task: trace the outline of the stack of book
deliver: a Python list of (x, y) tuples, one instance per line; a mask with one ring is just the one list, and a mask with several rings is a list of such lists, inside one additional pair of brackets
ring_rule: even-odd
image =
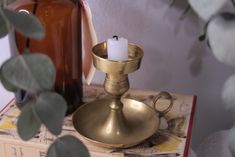
[[(65, 118), (62, 135), (71, 134), (79, 138), (88, 148), (92, 157), (149, 157), (153, 156), (162, 157), (187, 157), (189, 148), (194, 114), (196, 101), (196, 97), (191, 95), (186, 95), (171, 93), (174, 98), (173, 107), (169, 113), (163, 118), (161, 118), (161, 125), (159, 130), (151, 137), (142, 143), (134, 147), (123, 149), (111, 149), (100, 147), (86, 140), (77, 133), (72, 124), (72, 116)], [(36, 136), (29, 141), (22, 141), (17, 134), (16, 128), (16, 124), (19, 111), (13, 99), (0, 113), (0, 157), (45, 157), (48, 146), (56, 139), (45, 127), (42, 127)], [(153, 98), (160, 92), (154, 91), (131, 89), (123, 96), (125, 97), (132, 98), (143, 102), (153, 107)], [(98, 86), (89, 86), (85, 88), (84, 101), (89, 102), (106, 96), (104, 90)]]

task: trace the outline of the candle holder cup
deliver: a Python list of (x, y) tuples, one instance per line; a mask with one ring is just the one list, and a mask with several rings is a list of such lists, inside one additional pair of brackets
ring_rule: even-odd
[(97, 45), (93, 49), (93, 62), (95, 67), (106, 74), (104, 85), (104, 90), (108, 93), (108, 97), (94, 101), (82, 106), (74, 113), (73, 120), (74, 127), (83, 137), (92, 142), (101, 146), (112, 148), (124, 148), (136, 145), (153, 135), (159, 127), (159, 116), (164, 114), (169, 111), (172, 106), (172, 97), (166, 92), (162, 92), (156, 96), (154, 104), (162, 97), (170, 100), (170, 104), (164, 111), (160, 111), (145, 104), (136, 100), (124, 98), (121, 98), (123, 94), (128, 91), (129, 87), (128, 74), (139, 69), (143, 55), (142, 49), (133, 44), (128, 44), (128, 60), (122, 61), (114, 61), (107, 59), (107, 46), (106, 41)]

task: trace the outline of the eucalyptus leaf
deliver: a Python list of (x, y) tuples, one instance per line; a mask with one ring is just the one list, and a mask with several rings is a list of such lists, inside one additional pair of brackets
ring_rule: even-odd
[(52, 92), (44, 92), (40, 94), (36, 101), (34, 108), (35, 111), (42, 123), (47, 127), (50, 132), (56, 135), (58, 135), (61, 133), (63, 121), (66, 113), (67, 108), (67, 104), (63, 97), (56, 93)]
[(3, 64), (1, 69), (1, 73), (4, 78), (5, 78), (7, 82), (20, 89), (26, 90), (27, 91), (31, 93), (36, 93), (44, 90), (48, 90), (52, 88), (54, 84), (55, 80), (55, 68), (52, 62), (49, 57), (43, 54), (35, 53), (31, 54), (25, 54), (16, 56), (11, 58), (4, 63)]
[(235, 42), (234, 44), (235, 38), (235, 15), (231, 13), (224, 13), (219, 16), (214, 17), (210, 22), (208, 25), (208, 27), (207, 31), (208, 37), (212, 51), (217, 59), (221, 62), (226, 64), (229, 65), (235, 66)]
[(18, 32), (22, 33), (24, 36), (35, 39), (42, 39), (45, 35), (44, 29), (42, 25), (38, 19), (33, 15), (29, 13), (23, 12), (24, 11), (19, 12), (5, 8), (2, 8), (2, 10), (5, 16)]
[(37, 133), (41, 125), (41, 123), (40, 121), (34, 113), (32, 107), (34, 105), (33, 101), (31, 101), (24, 105), (19, 116), (17, 123), (17, 130), (20, 137), (24, 140), (28, 140), (35, 136)]
[[(7, 22), (1, 14), (0, 15), (0, 38), (1, 38), (7, 35), (8, 33), (8, 28), (9, 24), (7, 24), (8, 20)], [(10, 26), (9, 29), (10, 31)]]
[(214, 1), (208, 0), (189, 0), (189, 3), (194, 10), (203, 20), (207, 21), (221, 9), (225, 4), (227, 0), (212, 0)]
[(9, 91), (15, 92), (19, 89), (17, 87), (10, 83), (5, 79), (1, 73), (1, 67), (0, 69), (0, 80), (5, 89), (7, 89)]
[(235, 94), (234, 96), (235, 90), (235, 75), (232, 75), (234, 76), (230, 76), (225, 82), (222, 90), (222, 99), (225, 104), (227, 110), (228, 110), (233, 113), (234, 119), (235, 117)]
[(57, 139), (56, 140), (49, 148), (47, 153), (47, 157), (90, 157), (88, 150), (82, 142), (73, 136), (69, 135), (68, 135), (61, 137)]
[(231, 152), (232, 156), (235, 156), (235, 128), (232, 128), (230, 131), (228, 139), (230, 152)]

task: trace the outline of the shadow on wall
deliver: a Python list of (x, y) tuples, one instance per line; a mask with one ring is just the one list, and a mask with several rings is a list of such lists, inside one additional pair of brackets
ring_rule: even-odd
[[(180, 31), (182, 28), (187, 35), (195, 37), (195, 41), (192, 46), (186, 59), (191, 61), (190, 66), (190, 72), (192, 76), (197, 77), (200, 73), (203, 67), (203, 59), (206, 55), (206, 51), (205, 46), (206, 48), (205, 41), (204, 43), (199, 41), (198, 39), (200, 31), (200, 27), (204, 27), (200, 23), (199, 19), (192, 9), (189, 7), (188, 0), (171, 0), (165, 1), (167, 0), (161, 0), (167, 5), (169, 5), (169, 9), (165, 12), (165, 14), (164, 18), (170, 21), (174, 21), (174, 32), (176, 36)], [(173, 13), (177, 10), (178, 14)]]
[[(131, 1), (122, 1), (121, 4), (119, 0), (115, 1), (103, 0), (99, 3), (94, 3), (97, 2), (93, 0), (89, 0), (90, 2), (91, 8), (95, 8), (99, 7), (99, 9), (94, 9), (92, 10), (94, 15), (95, 15), (94, 22), (95, 28), (98, 30), (103, 30), (105, 27), (105, 31), (97, 31), (97, 36), (98, 34), (99, 41), (103, 41), (111, 37), (115, 34), (116, 35), (122, 36), (127, 38), (131, 41), (135, 41), (139, 39), (139, 37), (143, 34), (145, 30), (141, 27), (136, 27), (144, 24), (142, 19), (148, 19), (148, 17), (144, 13), (137, 9), (141, 6), (144, 5), (145, 8), (145, 4), (144, 0), (143, 2), (134, 3)], [(127, 33), (127, 28), (132, 28)], [(106, 12), (104, 15), (104, 11)], [(131, 33), (131, 32), (135, 32), (135, 33)], [(132, 34), (132, 36), (128, 35)]]
[[(158, 43), (150, 43), (153, 42), (160, 42), (159, 37), (155, 37), (159, 34), (159, 28), (158, 28), (160, 24), (156, 25), (157, 21), (161, 21), (158, 17), (154, 16), (156, 13), (161, 14), (162, 23), (174, 31), (174, 36), (184, 33), (186, 37), (188, 36), (196, 39), (192, 47), (189, 51), (188, 57), (185, 59), (191, 61), (190, 68), (190, 73), (195, 77), (199, 75), (203, 65), (203, 60), (205, 50), (203, 48), (204, 44), (197, 42), (197, 40), (200, 34), (200, 23), (195, 13), (191, 9), (182, 19), (181, 17), (185, 8), (188, 6), (187, 0), (176, 0), (172, 3), (174, 1), (168, 0), (162, 0), (158, 1), (154, 0), (142, 1), (138, 1), (138, 3), (134, 3), (129, 0), (120, 2), (119, 0), (116, 1), (102, 0), (102, 3), (97, 3), (93, 0), (89, 0), (90, 2), (91, 8), (100, 8), (98, 9), (92, 9), (94, 17), (94, 23), (97, 30), (103, 30), (101, 31), (97, 31), (99, 41), (103, 41), (115, 34), (110, 34), (114, 32), (118, 35), (128, 38), (131, 42), (134, 41), (142, 47), (143, 47), (145, 52), (150, 54), (155, 54), (147, 58), (148, 60), (144, 57), (143, 62), (145, 66), (144, 70), (145, 69), (152, 69), (150, 63), (155, 63), (157, 67), (159, 64), (163, 64), (164, 60), (162, 52), (165, 52), (161, 49), (157, 50), (162, 44), (156, 45)], [(162, 87), (167, 86), (173, 77), (173, 74), (166, 68), (162, 67), (158, 67), (154, 73), (159, 73), (156, 84)], [(148, 75), (147, 79), (151, 80), (157, 76), (153, 74)], [(142, 73), (148, 73), (145, 71), (139, 71)], [(106, 14), (103, 13), (105, 9)], [(147, 81), (151, 84), (151, 81)], [(165, 38), (164, 36), (161, 37)]]
[(190, 71), (193, 77), (194, 75), (195, 77), (199, 75), (203, 67), (203, 57), (207, 56), (206, 55), (206, 51), (205, 46), (206, 48), (205, 41), (204, 43), (200, 42), (197, 40), (196, 40), (190, 50), (188, 55), (186, 59), (191, 61), (190, 66)]
[[(192, 76), (197, 77), (200, 73), (203, 67), (203, 57), (205, 57), (206, 53), (205, 45), (203, 42), (199, 42), (198, 38), (200, 34), (199, 35), (201, 26), (200, 21), (198, 17), (191, 8), (190, 8), (187, 0), (162, 0), (160, 1), (169, 7), (165, 10), (163, 18), (171, 24), (174, 23), (173, 27), (175, 35), (177, 35), (183, 28), (183, 31), (186, 35), (195, 37), (195, 41), (192, 46), (186, 59), (191, 61), (190, 66), (190, 72)], [(159, 71), (156, 72), (162, 74), (162, 77), (158, 78), (158, 84), (162, 85), (164, 87), (167, 83), (173, 77), (171, 73), (164, 71), (163, 69)], [(148, 6), (148, 4), (157, 9), (159, 8), (159, 4), (155, 3), (152, 3), (150, 0), (147, 4)]]
[[(107, 0), (102, 0), (102, 3), (97, 3), (93, 0), (89, 0), (90, 2), (91, 8), (95, 7), (99, 7), (99, 9), (92, 9), (93, 14), (95, 15), (94, 22), (96, 29), (102, 28), (107, 30), (102, 32), (98, 32), (99, 41), (103, 41), (110, 37), (114, 35), (109, 33), (114, 31), (117, 35), (124, 36), (132, 41), (136, 41), (147, 31), (149, 31), (144, 28), (148, 28), (148, 22), (147, 24), (144, 22), (153, 20), (154, 19), (148, 15), (156, 16), (154, 15), (158, 9), (158, 13), (163, 12), (163, 19), (170, 22), (169, 23), (171, 26), (174, 22), (175, 35), (183, 28), (186, 34), (191, 35), (197, 35), (199, 24), (198, 20), (196, 20), (196, 15), (191, 9), (185, 16), (185, 18), (181, 19), (180, 18), (184, 10), (187, 5), (187, 0), (177, 0), (171, 8), (170, 5), (172, 0), (164, 0), (158, 1), (154, 0), (142, 1), (138, 1), (136, 4), (129, 0), (120, 2), (120, 0), (113, 1)], [(106, 14), (102, 11), (100, 10), (105, 10)], [(129, 32), (125, 31), (129, 28)], [(188, 25), (190, 22), (190, 28)]]
[(188, 0), (161, 0), (161, 1), (164, 5), (168, 6), (167, 10), (165, 11), (164, 18), (168, 20), (172, 23), (173, 21), (174, 25), (174, 33), (177, 35), (183, 27), (184, 32), (188, 35), (193, 36), (195, 36), (197, 39), (198, 37), (198, 33), (200, 30), (200, 23), (198, 17), (195, 13), (190, 7), (189, 9), (189, 5), (187, 1)]
[(178, 10), (180, 13), (181, 11), (180, 17), (183, 18), (182, 16), (187, 12), (187, 9), (189, 5), (188, 2), (188, 0), (161, 0), (161, 2), (162, 2), (169, 6), (169, 8), (174, 8)]

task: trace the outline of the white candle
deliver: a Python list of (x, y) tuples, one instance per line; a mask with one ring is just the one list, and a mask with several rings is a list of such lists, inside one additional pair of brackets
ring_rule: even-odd
[(108, 59), (110, 60), (119, 61), (128, 60), (128, 40), (124, 38), (120, 38), (116, 36), (114, 36), (114, 37), (107, 40), (107, 51)]

